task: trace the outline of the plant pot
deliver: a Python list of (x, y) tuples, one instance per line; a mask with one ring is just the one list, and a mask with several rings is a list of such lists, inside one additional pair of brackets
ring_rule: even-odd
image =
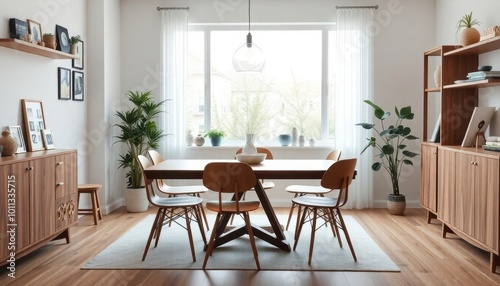
[(388, 209), (390, 214), (395, 215), (403, 215), (406, 207), (406, 201), (405, 196), (400, 194), (400, 195), (389, 194), (388, 196), (387, 203)]
[(212, 146), (220, 146), (222, 141), (222, 137), (218, 136), (214, 136), (216, 137), (212, 137), (210, 138)]
[(465, 28), (465, 29), (461, 31), (459, 41), (461, 45), (466, 46), (479, 42), (480, 38), (480, 34), (478, 30), (474, 28)]
[(56, 48), (56, 44), (55, 37), (54, 35), (44, 35), (43, 38), (43, 42), (45, 43), (45, 47), (49, 48), (54, 49)]
[(77, 54), (77, 46), (75, 43), (74, 45), (70, 45), (70, 54), (75, 55)]
[(125, 197), (126, 207), (128, 212), (143, 212), (147, 211), (149, 204), (145, 188), (127, 188), (125, 192)]

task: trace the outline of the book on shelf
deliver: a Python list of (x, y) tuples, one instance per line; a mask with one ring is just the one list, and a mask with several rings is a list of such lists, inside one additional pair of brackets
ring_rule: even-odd
[(500, 147), (500, 142), (486, 141), (485, 145), (492, 146), (496, 146)]
[(490, 136), (486, 138), (486, 141), (489, 142), (500, 142), (500, 136)]
[(468, 73), (467, 78), (472, 79), (480, 79), (495, 78), (499, 78), (500, 76), (500, 71), (479, 71), (475, 72), (472, 72)]
[(482, 146), (484, 150), (493, 151), (495, 151), (500, 152), (500, 146), (496, 146), (486, 145), (486, 144)]
[(430, 142), (434, 142), (435, 143), (440, 142), (440, 130), (441, 114), (439, 114), (438, 118), (435, 125), (434, 130), (430, 139)]

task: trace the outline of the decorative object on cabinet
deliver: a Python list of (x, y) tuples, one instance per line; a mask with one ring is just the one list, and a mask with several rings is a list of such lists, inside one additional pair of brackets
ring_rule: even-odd
[[(137, 156), (142, 155), (147, 156), (147, 152), (151, 149), (158, 149), (160, 141), (166, 136), (163, 131), (158, 129), (155, 120), (162, 111), (162, 107), (165, 101), (155, 102), (153, 94), (149, 91), (129, 91), (127, 94), (128, 100), (133, 107), (126, 111), (116, 111), (115, 115), (120, 121), (113, 126), (118, 127), (120, 131), (119, 135), (114, 137), (117, 139), (115, 143), (125, 143), (127, 147), (126, 153), (120, 154), (119, 167), (129, 170), (126, 174), (127, 184), (127, 188), (141, 188), (144, 184), (142, 177), (142, 171)], [(143, 198), (147, 201), (146, 193), (143, 191)]]
[(200, 134), (199, 134), (194, 138), (194, 142), (196, 146), (203, 146), (205, 142), (205, 141), (204, 137)]
[(71, 74), (69, 69), (60, 67), (58, 69), (58, 99), (66, 100), (70, 100), (71, 98)]
[(481, 35), (480, 40), (480, 41), (487, 40), (487, 39), (495, 37), (500, 36), (500, 26), (494, 26), (483, 30), (483, 35)]
[(16, 39), (21, 40), (25, 37), (23, 36), (29, 33), (28, 25), (27, 22), (14, 18), (10, 18), (9, 21), (9, 31), (10, 37)]
[(1, 156), (4, 157), (8, 156), (12, 156), (16, 153), (18, 146), (18, 144), (14, 137), (12, 136), (10, 131), (6, 129), (1, 134), (0, 140), (0, 144), (2, 147)]
[(42, 135), (44, 146), (47, 150), (52, 149), (54, 149), (54, 145), (52, 133), (50, 129), (43, 129), (42, 131)]
[(83, 69), (84, 67), (84, 42), (82, 41), (80, 41), (74, 45), (75, 54), (74, 55), (78, 58), (73, 59), (72, 62), (72, 67), (78, 69)]
[(78, 35), (70, 37), (69, 41), (70, 47), (70, 53), (75, 55), (76, 53), (76, 45), (82, 41), (80, 35)]
[(11, 132), (11, 136), (15, 139), (18, 145), (18, 147), (15, 154), (24, 153), (26, 152), (26, 147), (25, 143), (21, 126), (8, 126), (7, 129)]
[[(390, 176), (392, 184), (392, 194), (389, 195), (388, 202), (389, 210), (391, 214), (402, 215), (404, 212), (405, 196), (400, 194), (399, 185), (399, 179), (401, 175), (402, 165), (413, 165), (412, 158), (419, 154), (406, 150), (406, 140), (415, 140), (419, 138), (411, 134), (411, 128), (403, 126), (403, 120), (412, 120), (414, 117), (410, 106), (399, 108), (395, 107), (395, 112), (398, 118), (394, 124), (389, 124), (388, 128), (384, 130), (378, 130), (373, 123), (358, 123), (356, 125), (368, 130), (374, 130), (382, 141), (378, 144), (375, 137), (367, 138), (368, 143), (361, 153), (362, 154), (367, 148), (372, 147), (380, 151), (376, 157), (380, 158), (380, 162), (376, 162), (371, 166), (372, 170), (377, 171), (382, 168), (386, 170)], [(380, 120), (381, 126), (384, 127), (384, 120), (388, 118), (392, 113), (385, 111), (370, 101), (366, 99), (364, 102), (374, 108), (374, 114), (376, 118)], [(399, 197), (398, 199), (393, 197)]]
[(212, 146), (220, 146), (222, 141), (222, 138), (226, 136), (225, 132), (221, 130), (217, 129), (211, 129), (210, 131), (205, 134), (205, 137), (211, 138), (210, 139)]
[(70, 38), (68, 32), (66, 28), (59, 25), (56, 25), (56, 34), (57, 48), (58, 50), (67, 53), (71, 52), (70, 51)]
[(283, 146), (287, 146), (291, 143), (292, 139), (291, 135), (289, 134), (280, 134), (278, 137), (280, 145)]
[(441, 87), (442, 83), (441, 79), (442, 67), (441, 65), (438, 65), (435, 70), (434, 73), (434, 78), (435, 86), (439, 88)]
[(76, 71), (72, 71), (73, 75), (73, 80), (72, 78), (73, 86), (73, 95), (72, 99), (75, 101), (83, 101), (84, 99), (84, 76), (83, 72)]
[(43, 35), (42, 40), (45, 44), (45, 47), (52, 49), (56, 49), (56, 36), (51, 33), (46, 33), (44, 34)]
[(435, 143), (440, 142), (440, 134), (441, 118), (441, 114), (439, 114), (438, 118), (435, 125), (434, 130), (430, 139), (430, 143), (431, 142)]
[(461, 145), (463, 147), (467, 147), (474, 146), (476, 138), (479, 132), (483, 132), (486, 130), (496, 109), (495, 107), (475, 107), (474, 111), (471, 118), (464, 138)]
[(32, 43), (37, 44), (42, 41), (42, 29), (40, 23), (37, 22), (30, 19), (27, 19), (28, 26), (28, 30), (31, 35), (32, 33)]
[(21, 99), (22, 106), (25, 126), (27, 137), (28, 147), (28, 151), (33, 152), (33, 151), (44, 150), (42, 138), (41, 134), (41, 130), (46, 128), (43, 109), (42, 102), (35, 100), (31, 100)]
[(457, 33), (460, 32), (459, 41), (461, 45), (466, 46), (479, 42), (480, 38), (480, 34), (478, 30), (472, 27), (479, 24), (478, 20), (472, 18), (472, 10), (469, 14), (465, 14), (457, 23)]

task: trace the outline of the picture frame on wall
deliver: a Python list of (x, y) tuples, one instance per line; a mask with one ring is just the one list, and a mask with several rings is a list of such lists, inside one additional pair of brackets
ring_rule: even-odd
[(41, 25), (40, 23), (30, 19), (27, 19), (28, 26), (28, 30), (29, 32), (32, 36), (32, 40), (34, 44), (36, 44), (42, 41), (42, 30)]
[(26, 152), (26, 146), (21, 126), (8, 126), (7, 129), (11, 134), (11, 135), (16, 141), (18, 145), (18, 147), (15, 154), (24, 153)]
[(42, 132), (42, 136), (45, 149), (49, 150), (55, 148), (54, 145), (51, 129), (43, 129)]
[(58, 50), (62, 52), (69, 53), (70, 51), (70, 45), (69, 40), (70, 40), (69, 36), (68, 31), (66, 28), (59, 25), (56, 25), (56, 34), (57, 50)]
[(81, 41), (75, 44), (75, 56), (77, 56), (77, 58), (76, 59), (72, 59), (72, 67), (78, 69), (83, 70), (84, 68), (84, 43), (85, 42)]
[(71, 98), (71, 74), (70, 69), (59, 67), (58, 70), (58, 99), (65, 100), (70, 100)]
[(76, 101), (83, 101), (84, 99), (84, 76), (83, 72), (75, 71), (73, 71), (73, 77), (72, 81), (73, 85), (73, 100)]
[(24, 122), (27, 138), (27, 150), (31, 152), (45, 149), (43, 144), (42, 133), (41, 131), (46, 128), (45, 123), (43, 107), (42, 102), (38, 100), (33, 100), (21, 99)]

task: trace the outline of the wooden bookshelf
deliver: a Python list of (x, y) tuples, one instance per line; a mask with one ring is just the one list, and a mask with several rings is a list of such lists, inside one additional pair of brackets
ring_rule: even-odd
[(37, 45), (24, 41), (16, 39), (10, 38), (2, 38), (0, 41), (0, 46), (20, 51), (37, 55), (49, 58), (56, 59), (76, 59), (77, 56), (52, 49), (45, 47)]

